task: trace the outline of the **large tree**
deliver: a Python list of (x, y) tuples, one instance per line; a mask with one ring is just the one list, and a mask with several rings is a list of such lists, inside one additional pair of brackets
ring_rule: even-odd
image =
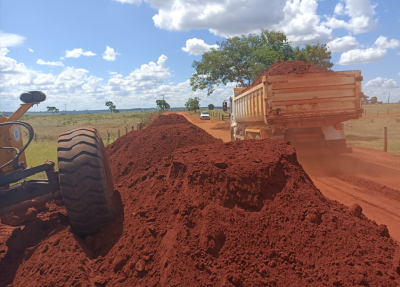
[(187, 102), (185, 104), (186, 109), (189, 111), (194, 111), (196, 114), (196, 111), (200, 109), (200, 98), (196, 97), (192, 98), (189, 98)]
[(119, 110), (116, 109), (116, 105), (114, 105), (112, 101), (106, 101), (105, 105), (109, 108), (111, 113), (119, 113)]
[(264, 71), (268, 69), (277, 61), (281, 61), (302, 60), (308, 63), (319, 65), (327, 69), (332, 67), (328, 65), (331, 56), (324, 45), (308, 46), (301, 50), (292, 46), (283, 32), (275, 31), (262, 30), (261, 34), (257, 35), (253, 34), (233, 37), (227, 39), (218, 44), (218, 48), (213, 48), (203, 54), (201, 61), (194, 61), (192, 67), (197, 70), (190, 79), (190, 83), (194, 91), (207, 89), (207, 95), (212, 94), (216, 86), (220, 85), (221, 83), (225, 85), (232, 82), (237, 83), (242, 87), (248, 86)]
[(170, 105), (164, 100), (156, 100), (156, 104), (160, 112), (165, 112), (163, 111), (168, 110), (170, 109)]
[(331, 57), (331, 53), (328, 49), (326, 45), (327, 44), (318, 44), (314, 45), (306, 45), (302, 50), (298, 47), (295, 48), (296, 60), (298, 60), (303, 61), (310, 64), (319, 66), (327, 70), (329, 70), (333, 65), (334, 64), (330, 61)]
[(60, 110), (55, 107), (53, 107), (47, 106), (47, 110), (48, 112), (52, 112), (52, 114), (56, 113), (60, 112), (58, 111)]

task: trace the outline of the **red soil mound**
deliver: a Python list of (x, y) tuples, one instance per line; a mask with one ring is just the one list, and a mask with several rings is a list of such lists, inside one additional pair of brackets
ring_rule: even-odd
[(168, 115), (160, 115), (155, 117), (151, 122), (146, 129), (130, 132), (125, 136), (120, 138), (112, 144), (107, 147), (107, 151), (113, 177), (115, 183), (125, 177), (129, 178), (136, 175), (141, 172), (148, 169), (155, 164), (160, 161), (163, 157), (168, 156), (175, 150), (182, 147), (216, 143), (222, 143), (222, 140), (213, 137), (200, 128), (189, 123), (184, 116), (173, 114)]
[(184, 117), (180, 115), (175, 114), (171, 114), (165, 115), (160, 114), (153, 117), (151, 121), (147, 126), (148, 127), (160, 126), (165, 125), (184, 124), (189, 124), (189, 121)]
[(261, 83), (263, 77), (281, 75), (297, 74), (316, 73), (323, 73), (328, 71), (318, 66), (308, 64), (302, 61), (289, 61), (283, 62), (277, 61), (266, 71), (261, 74), (252, 84), (242, 91), (242, 93), (248, 90)]
[[(139, 170), (116, 180), (115, 204), (118, 212), (115, 222), (94, 236), (83, 239), (75, 236), (65, 221), (65, 215), (55, 213), (48, 221), (38, 220), (28, 223), (25, 228), (14, 233), (7, 243), (7, 255), (0, 261), (0, 284), (14, 281), (12, 286), (239, 286), (349, 286), (357, 285), (374, 286), (397, 286), (400, 282), (400, 251), (395, 252), (397, 245), (388, 235), (387, 229), (367, 219), (359, 210), (352, 212), (343, 205), (325, 198), (314, 185), (297, 161), (293, 147), (282, 141), (262, 140), (189, 146), (177, 149), (171, 148), (169, 154), (151, 160), (152, 165), (137, 165)], [(169, 143), (159, 137), (158, 128), (166, 129), (174, 126), (165, 125), (131, 133), (130, 142), (148, 133), (148, 141), (136, 141), (142, 145), (149, 141), (156, 146)], [(205, 131), (192, 134), (192, 124), (179, 124), (180, 135), (205, 137)], [(111, 168), (115, 171), (132, 160), (120, 153), (119, 161), (112, 161)], [(126, 145), (116, 150), (109, 148), (110, 157), (116, 156), (122, 149), (139, 150), (140, 146)]]

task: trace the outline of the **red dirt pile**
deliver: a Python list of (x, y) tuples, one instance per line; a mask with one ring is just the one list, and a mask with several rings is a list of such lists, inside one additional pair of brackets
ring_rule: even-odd
[(191, 124), (183, 116), (174, 114), (168, 115), (159, 115), (155, 116), (147, 127), (141, 130), (128, 133), (126, 136), (122, 137), (107, 147), (107, 151), (114, 181), (117, 182), (122, 178), (130, 178), (148, 169), (159, 161), (164, 157), (169, 155), (175, 150), (182, 147), (216, 143), (222, 143), (222, 140), (216, 139), (197, 126)]
[(277, 61), (266, 71), (263, 72), (252, 84), (242, 91), (242, 93), (262, 83), (262, 78), (264, 77), (280, 75), (298, 74), (317, 73), (323, 73), (328, 71), (318, 66), (314, 65), (308, 64), (302, 61), (289, 61), (283, 62)]
[[(0, 261), (0, 285), (13, 282), (12, 286), (279, 286), (398, 286), (400, 282), (400, 250), (390, 237), (386, 228), (368, 220), (357, 206), (350, 209), (339, 203), (326, 199), (314, 185), (297, 160), (294, 148), (283, 141), (271, 140), (199, 144), (202, 139), (206, 142), (207, 134), (187, 124), (155, 126), (131, 133), (124, 137), (108, 149), (113, 173), (123, 172), (131, 161), (129, 173), (115, 179), (116, 220), (93, 237), (82, 239), (73, 234), (62, 213), (53, 213), (48, 221), (37, 219), (21, 230), (15, 231), (7, 242), (8, 252)], [(175, 139), (162, 140), (163, 132), (173, 132), (176, 126), (181, 133), (172, 135), (184, 142), (184, 137), (196, 137), (190, 140), (194, 145), (178, 148)], [(149, 156), (154, 146), (156, 155), (148, 161), (143, 155)], [(140, 148), (143, 156), (134, 156)], [(210, 142), (218, 140), (208, 138)]]

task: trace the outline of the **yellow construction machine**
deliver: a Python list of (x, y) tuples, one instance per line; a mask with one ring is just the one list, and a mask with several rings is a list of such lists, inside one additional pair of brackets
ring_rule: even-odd
[[(32, 200), (47, 200), (54, 199), (59, 204), (64, 204), (70, 219), (70, 223), (76, 233), (81, 236), (93, 235), (103, 226), (112, 222), (114, 214), (112, 200), (114, 189), (108, 160), (103, 142), (97, 130), (92, 127), (85, 127), (68, 130), (59, 136), (57, 152), (58, 162), (58, 170), (54, 169), (55, 164), (51, 161), (47, 161), (42, 165), (34, 167), (28, 167), (24, 152), (34, 137), (34, 131), (31, 125), (18, 120), (34, 105), (46, 100), (46, 96), (43, 92), (35, 91), (22, 93), (20, 98), (23, 103), (19, 109), (9, 117), (0, 117), (0, 215), (6, 214), (26, 208), (32, 205)], [(23, 180), (40, 172), (46, 172), (47, 179), (39, 180)], [(27, 129), (29, 137), (25, 145), (23, 142), (21, 128)]]

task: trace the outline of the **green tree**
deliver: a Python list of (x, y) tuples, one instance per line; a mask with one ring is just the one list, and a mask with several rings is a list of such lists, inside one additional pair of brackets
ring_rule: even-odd
[(111, 113), (119, 113), (119, 110), (117, 110), (115, 105), (114, 105), (112, 101), (106, 101), (105, 105), (109, 108)]
[(156, 104), (160, 112), (165, 112), (163, 111), (168, 110), (170, 109), (170, 105), (164, 100), (156, 100)]
[(370, 102), (370, 104), (376, 104), (377, 102), (377, 97), (373, 96), (375, 97), (371, 97)]
[(213, 104), (209, 104), (208, 107), (209, 110), (214, 110), (214, 105)]
[(328, 49), (326, 45), (327, 44), (317, 44), (315, 45), (306, 45), (305, 48), (301, 49), (297, 46), (295, 49), (296, 60), (303, 61), (310, 64), (319, 66), (327, 70), (331, 70), (330, 69), (333, 65), (334, 64), (330, 61), (331, 57), (331, 53)]
[(189, 98), (187, 102), (185, 104), (186, 109), (189, 111), (194, 111), (196, 114), (196, 111), (200, 109), (200, 98), (196, 97), (194, 98)]
[(233, 37), (227, 39), (218, 44), (218, 48), (213, 48), (203, 54), (201, 61), (194, 61), (192, 66), (196, 71), (189, 80), (193, 91), (207, 89), (207, 95), (212, 94), (216, 86), (221, 84), (237, 83), (242, 87), (249, 86), (264, 71), (268, 69), (277, 61), (286, 61), (297, 60), (300, 58), (308, 63), (320, 65), (325, 68), (330, 68), (333, 64), (329, 62), (331, 55), (324, 45), (306, 46), (304, 51), (293, 47), (283, 32), (275, 31), (262, 30), (261, 34), (257, 35), (253, 34)]
[(58, 113), (59, 111), (60, 110), (55, 107), (53, 107), (47, 106), (47, 112), (52, 112), (53, 116), (55, 114), (53, 113)]

